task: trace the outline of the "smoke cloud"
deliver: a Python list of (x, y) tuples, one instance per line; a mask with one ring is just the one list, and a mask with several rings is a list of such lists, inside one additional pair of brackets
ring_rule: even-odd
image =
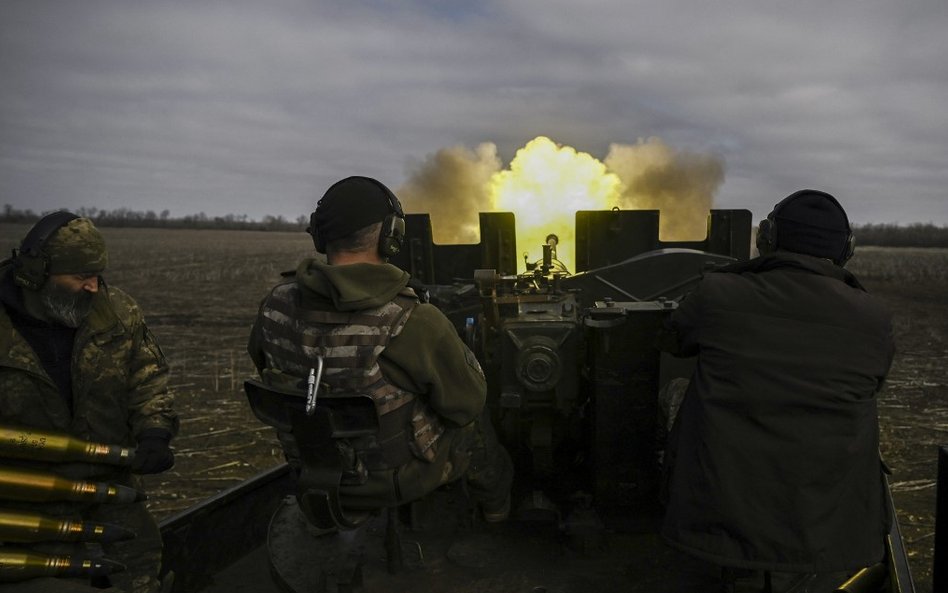
[(714, 195), (724, 179), (724, 160), (717, 155), (678, 151), (665, 144), (661, 139), (652, 137), (632, 145), (612, 144), (605, 160), (606, 167), (620, 178), (622, 185), (619, 207), (625, 209), (660, 209), (660, 239), (665, 240), (704, 240), (707, 233), (707, 218), (712, 207)]
[[(569, 203), (567, 217), (571, 219), (575, 210), (618, 207), (624, 209), (656, 209), (660, 211), (660, 239), (667, 241), (703, 240), (706, 236), (708, 215), (716, 192), (724, 180), (724, 161), (719, 155), (674, 149), (655, 137), (640, 140), (634, 144), (612, 144), (600, 167), (599, 178), (589, 180), (587, 159), (598, 165), (599, 161), (583, 153), (559, 148), (551, 141), (541, 137), (527, 144), (523, 151), (533, 154), (551, 152), (546, 165), (557, 170), (548, 173), (536, 172), (538, 185), (548, 184), (551, 179), (559, 179), (563, 191), (549, 191), (546, 195)], [(434, 241), (441, 244), (479, 242), (478, 213), (496, 210), (494, 204), (506, 202), (491, 193), (504, 190), (497, 181), (512, 175), (522, 177), (527, 173), (503, 168), (494, 143), (481, 143), (475, 150), (460, 146), (439, 149), (409, 172), (409, 179), (397, 192), (407, 212), (426, 212), (430, 214)], [(586, 184), (588, 204), (577, 203), (574, 188), (564, 181), (575, 177)], [(529, 218), (530, 211), (515, 212), (519, 223)], [(600, 194), (610, 186), (615, 187), (605, 199)], [(520, 182), (529, 186), (529, 178)]]
[(492, 176), (501, 170), (501, 163), (494, 143), (482, 143), (474, 150), (459, 146), (441, 149), (429, 157), (412, 172), (408, 181), (397, 192), (407, 212), (429, 212), (434, 241), (441, 244), (456, 243), (477, 243), (479, 239), (479, 211), (490, 211), (489, 186)]

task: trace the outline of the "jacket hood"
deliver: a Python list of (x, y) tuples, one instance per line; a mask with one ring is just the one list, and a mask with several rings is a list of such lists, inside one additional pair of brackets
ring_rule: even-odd
[(353, 311), (380, 306), (389, 302), (408, 285), (410, 274), (391, 264), (379, 264), (361, 263), (342, 265), (330, 265), (313, 258), (302, 261), (296, 270), (296, 281), (303, 291), (303, 299), (313, 298), (330, 300), (338, 311)]

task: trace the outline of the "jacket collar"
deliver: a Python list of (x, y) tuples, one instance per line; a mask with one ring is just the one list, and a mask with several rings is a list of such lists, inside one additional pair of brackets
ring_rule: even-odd
[(778, 250), (778, 251), (749, 260), (735, 263), (713, 270), (713, 272), (732, 273), (759, 273), (779, 269), (785, 269), (796, 270), (837, 279), (854, 288), (864, 291), (866, 290), (852, 273), (828, 260), (808, 255)]
[[(108, 286), (103, 282), (98, 293), (94, 296), (90, 313), (78, 329), (76, 336), (77, 344), (99, 335), (106, 334), (121, 333), (122, 327), (119, 319), (111, 306)], [(11, 309), (22, 315), (28, 315), (23, 304), (21, 289), (15, 285), (12, 279), (12, 267), (0, 268), (0, 358), (13, 347), (13, 326), (6, 309)]]
[(102, 335), (122, 334), (123, 329), (122, 325), (111, 304), (108, 287), (103, 281), (92, 301), (92, 306), (89, 314), (80, 326), (77, 335), (77, 343)]

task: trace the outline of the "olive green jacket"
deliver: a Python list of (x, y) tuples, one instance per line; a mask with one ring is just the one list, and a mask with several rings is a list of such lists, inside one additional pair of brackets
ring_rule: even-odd
[[(424, 395), (431, 406), (438, 414), (455, 425), (466, 425), (478, 417), (486, 401), (486, 383), (482, 370), (473, 355), (460, 339), (453, 325), (436, 306), (423, 303), (415, 308), (400, 335), (393, 339), (380, 356), (379, 363), (387, 378), (403, 389)], [(301, 289), (304, 308), (319, 310), (355, 311), (382, 305), (392, 300), (407, 284), (410, 275), (391, 264), (372, 264), (328, 265), (309, 258), (302, 262), (297, 270), (296, 281)], [(258, 323), (251, 334), (248, 350), (258, 370), (267, 367), (260, 341), (262, 337)]]
[[(385, 377), (400, 388), (420, 395), (446, 424), (446, 431), (437, 444), (437, 458), (430, 463), (415, 459), (399, 469), (374, 472), (365, 485), (344, 488), (342, 494), (345, 504), (353, 508), (374, 508), (416, 499), (442, 484), (457, 479), (468, 467), (467, 439), (486, 402), (486, 380), (476, 359), (460, 338), (451, 322), (433, 305), (423, 303), (415, 307), (399, 335), (394, 337), (379, 357), (379, 364)], [(299, 265), (295, 278), (301, 293), (301, 308), (317, 310), (354, 311), (380, 306), (392, 300), (408, 284), (409, 274), (391, 264), (328, 265), (309, 258)], [(281, 361), (268, 361), (263, 349), (261, 324), (259, 316), (248, 343), (248, 350), (259, 371), (279, 365)], [(265, 298), (260, 308), (262, 316), (268, 307)]]
[[(42, 367), (38, 357), (14, 327), (4, 306), (0, 306), (0, 423), (65, 431), (79, 438), (112, 444), (135, 445), (137, 436), (148, 428), (162, 428), (176, 435), (179, 421), (173, 407), (173, 398), (168, 389), (168, 367), (159, 346), (145, 324), (142, 313), (135, 301), (120, 289), (109, 287), (98, 292), (94, 298), (91, 312), (76, 333), (72, 364), (73, 413)], [(6, 270), (0, 269), (0, 279)]]

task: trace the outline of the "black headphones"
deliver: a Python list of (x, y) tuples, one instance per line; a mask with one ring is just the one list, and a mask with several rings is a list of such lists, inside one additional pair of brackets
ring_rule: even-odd
[(822, 191), (805, 189), (793, 193), (778, 203), (767, 217), (759, 222), (756, 237), (756, 246), (761, 254), (774, 252), (778, 247), (778, 239), (779, 235), (776, 220), (778, 212), (787, 204), (803, 195), (812, 194), (819, 195), (831, 201), (843, 213), (847, 227), (847, 236), (845, 245), (841, 253), (832, 261), (841, 267), (852, 257), (855, 247), (855, 241), (848, 218), (844, 210), (835, 197)]
[[(372, 183), (384, 192), (386, 196), (390, 213), (383, 219), (378, 244), (378, 253), (382, 258), (387, 259), (398, 254), (401, 250), (405, 235), (405, 220), (403, 211), (399, 200), (390, 189), (380, 182), (372, 178), (366, 177), (358, 177), (358, 178)], [(315, 248), (321, 253), (326, 253), (326, 241), (319, 235), (316, 220), (316, 209), (310, 215), (310, 223), (306, 231), (312, 236)], [(317, 211), (320, 206), (317, 201)]]
[(47, 215), (36, 223), (23, 240), (19, 249), (14, 251), (13, 258), (14, 280), (16, 285), (32, 290), (39, 290), (45, 283), (49, 275), (49, 256), (42, 250), (46, 242), (57, 230), (73, 220), (80, 217), (68, 211), (58, 211)]

